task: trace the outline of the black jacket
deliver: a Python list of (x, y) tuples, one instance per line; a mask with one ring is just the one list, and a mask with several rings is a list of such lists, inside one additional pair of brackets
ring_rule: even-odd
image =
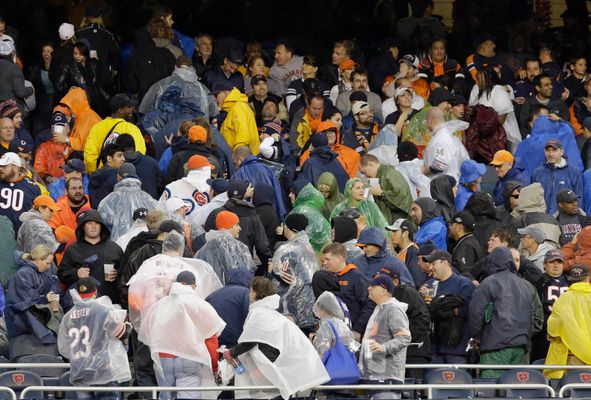
[(488, 241), (493, 230), (502, 226), (500, 221), (497, 218), (493, 199), (487, 192), (476, 192), (471, 196), (466, 205), (464, 211), (470, 212), (474, 217), (476, 221), (474, 231), (474, 235), (480, 244), (482, 249), (488, 249)]
[(103, 26), (99, 24), (91, 24), (75, 32), (77, 39), (86, 39), (90, 44), (90, 50), (96, 50), (98, 54), (98, 61), (101, 68), (105, 71), (110, 73), (119, 68), (120, 49), (114, 37), (114, 35)]
[(82, 87), (86, 92), (91, 108), (101, 115), (108, 113), (107, 104), (108, 95), (104, 89), (104, 83), (110, 82), (96, 59), (88, 59), (85, 66), (72, 60), (63, 64), (61, 68), (55, 77), (56, 81), (53, 81), (55, 91), (58, 100), (64, 97), (70, 88), (75, 87)]
[(471, 233), (460, 238), (453, 250), (452, 255), (452, 265), (458, 272), (458, 273), (467, 277), (472, 280), (474, 279), (470, 272), (472, 266), (478, 261), (485, 257), (485, 253), (479, 242), (474, 235)]
[(278, 236), (276, 235), (275, 230), (281, 223), (274, 205), (275, 197), (274, 189), (270, 186), (264, 183), (257, 183), (254, 188), (253, 201), (257, 215), (258, 215), (264, 227), (270, 248), (273, 248), (278, 240)]
[[(430, 327), (431, 322), (429, 310), (423, 299), (415, 288), (402, 284), (395, 288), (393, 295), (396, 299), (408, 305), (406, 312), (409, 320), (409, 327), (411, 334), (413, 345), (407, 348), (407, 359), (411, 358), (422, 357), (426, 358), (427, 364), (431, 358)], [(422, 347), (414, 344), (422, 343)]]
[[(109, 240), (110, 232), (106, 225), (103, 222), (97, 210), (90, 210), (80, 214), (78, 225), (76, 232), (77, 241), (68, 247), (66, 249), (58, 271), (58, 277), (63, 284), (68, 287), (78, 281), (77, 273), (79, 268), (84, 267), (90, 268), (90, 276), (98, 281), (100, 285), (98, 289), (99, 295), (106, 295), (110, 297), (113, 303), (119, 303), (119, 293), (115, 282), (105, 282), (104, 265), (106, 263), (114, 264), (116, 270), (120, 270), (123, 253), (119, 246), (114, 242)], [(91, 244), (84, 239), (84, 232), (83, 225), (89, 221), (94, 221), (101, 224), (100, 242), (96, 244)]]

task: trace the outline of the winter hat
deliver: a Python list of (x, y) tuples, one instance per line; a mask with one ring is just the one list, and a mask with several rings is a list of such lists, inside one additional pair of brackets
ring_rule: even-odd
[(272, 122), (265, 123), (260, 129), (260, 134), (266, 134), (271, 135), (276, 134), (280, 135), (282, 130), (281, 125), (274, 121), (270, 121)]
[(225, 229), (229, 229), (233, 227), (240, 222), (239, 218), (235, 213), (228, 211), (222, 211), (218, 213), (215, 219), (216, 230)]
[(361, 91), (355, 91), (350, 94), (349, 99), (351, 103), (355, 101), (360, 101), (367, 102), (368, 100), (367, 95), (365, 92)]
[(338, 294), (340, 290), (340, 286), (338, 277), (335, 274), (325, 270), (319, 270), (313, 274), (312, 279), (312, 287), (314, 295), (317, 298), (325, 291), (331, 292), (335, 294)]
[(62, 23), (59, 28), (58, 30), (60, 38), (60, 39), (65, 41), (70, 39), (74, 36), (75, 32), (74, 25), (73, 25), (69, 23)]
[(188, 134), (188, 138), (190, 142), (201, 142), (205, 143), (207, 140), (207, 132), (205, 128), (199, 125), (195, 125), (190, 128)]
[(326, 134), (322, 133), (317, 133), (313, 135), (312, 136), (311, 141), (311, 145), (312, 145), (314, 149), (321, 147), (328, 146), (328, 140)]
[(136, 169), (134, 165), (132, 163), (124, 162), (118, 170), (118, 174), (121, 178), (132, 177), (137, 178)]
[(0, 118), (8, 118), (12, 119), (13, 117), (21, 111), (16, 102), (12, 99), (8, 99), (0, 103)]
[(194, 155), (189, 158), (189, 159), (187, 163), (187, 169), (192, 170), (198, 169), (206, 167), (210, 167), (212, 171), (213, 170), (215, 169), (215, 166), (211, 164), (207, 158), (203, 156), (199, 155)]
[(403, 141), (398, 144), (397, 152), (398, 154), (398, 158), (400, 162), (405, 161), (410, 161), (418, 158), (418, 150), (417, 146), (413, 143), (409, 141)]
[(334, 217), (331, 221), (332, 228), (334, 229), (334, 242), (339, 243), (344, 243), (350, 240), (357, 238), (358, 228), (356, 223), (352, 218), (337, 216), (339, 217)]
[(304, 231), (308, 225), (308, 219), (305, 215), (296, 213), (291, 213), (285, 220), (285, 224), (291, 231), (298, 232)]
[(158, 228), (157, 232), (160, 233), (169, 233), (173, 231), (175, 231), (180, 234), (184, 236), (184, 231), (182, 226), (177, 222), (172, 220), (166, 220), (162, 221)]

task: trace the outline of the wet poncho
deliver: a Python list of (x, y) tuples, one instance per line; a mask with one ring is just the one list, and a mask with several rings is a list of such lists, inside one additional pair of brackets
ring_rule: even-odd
[(308, 220), (308, 225), (306, 229), (310, 243), (314, 251), (318, 252), (331, 238), (331, 228), (329, 222), (324, 217), (321, 211), (324, 201), (324, 197), (312, 184), (308, 183), (301, 190), (298, 194), (291, 214), (302, 214), (306, 216)]
[(357, 202), (357, 205), (352, 197), (351, 187), (356, 183), (363, 180), (359, 178), (353, 178), (348, 181), (344, 192), (345, 200), (337, 205), (331, 213), (331, 219), (337, 217), (343, 209), (350, 208), (355, 208), (362, 214), (366, 221), (367, 226), (375, 227), (383, 230), (386, 225), (388, 224), (384, 216), (376, 204), (376, 203), (366, 198)]
[(335, 336), (329, 322), (333, 325), (342, 343), (355, 353), (355, 346), (353, 334), (349, 326), (345, 321), (343, 309), (335, 295), (331, 292), (325, 291), (317, 299), (313, 309), (314, 314), (320, 319), (320, 324), (313, 341), (313, 343), (320, 357), (327, 351), (335, 345)]
[(316, 183), (316, 188), (320, 191), (330, 191), (329, 197), (324, 199), (324, 203), (322, 207), (321, 211), (324, 217), (329, 221), (331, 213), (336, 206), (346, 198), (339, 191), (338, 184), (333, 174), (329, 172), (323, 172), (319, 177)]
[(17, 249), (24, 252), (30, 252), (38, 245), (44, 245), (53, 251), (55, 251), (59, 245), (56, 239), (52, 229), (46, 221), (44, 221), (38, 210), (31, 210), (22, 214), (19, 218), (22, 223), (18, 231), (17, 238)]
[[(283, 313), (292, 315), (297, 325), (303, 327), (314, 325), (315, 321), (312, 311), (314, 304), (314, 297), (312, 287), (312, 278), (315, 272), (320, 269), (320, 265), (315, 253), (310, 244), (306, 232), (298, 232), (295, 237), (287, 241), (277, 249), (272, 260), (272, 270), (274, 277), (274, 282), (277, 289), (277, 294), (281, 295), (281, 305), (280, 309)], [(289, 274), (293, 277), (293, 282), (289, 285), (279, 278), (281, 272), (285, 272)]]

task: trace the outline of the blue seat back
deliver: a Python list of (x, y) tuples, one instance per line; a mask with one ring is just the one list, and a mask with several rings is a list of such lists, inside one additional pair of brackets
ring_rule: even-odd
[(58, 356), (57, 344), (47, 345), (43, 345), (35, 335), (28, 334), (26, 335), (22, 335), (10, 340), (9, 347), (9, 359), (13, 362), (17, 362), (24, 356), (38, 354), (46, 354)]
[[(64, 363), (64, 361), (61, 357), (52, 355), (44, 354), (36, 354), (32, 355), (24, 356), (19, 359), (19, 363)], [(56, 378), (55, 381), (56, 383), (58, 379), (67, 369), (57, 368), (58, 367), (53, 368), (49, 367), (47, 368), (23, 368), (23, 369), (32, 371), (44, 378)]]
[(591, 398), (591, 371), (587, 370), (572, 370), (566, 372), (560, 382), (561, 387), (567, 384), (589, 384), (589, 388), (575, 389), (570, 389), (570, 398)]
[[(464, 370), (458, 369), (437, 369), (428, 372), (425, 377), (425, 384), (472, 384), (473, 380), (470, 374)], [(471, 389), (457, 389), (452, 388), (448, 389), (433, 389), (433, 398), (465, 398), (474, 396), (474, 391)]]
[[(14, 390), (18, 394), (25, 388), (29, 386), (43, 386), (43, 380), (39, 375), (33, 372), (25, 370), (16, 370), (12, 371), (7, 371), (0, 374), (0, 386), (5, 386)], [(43, 394), (40, 392), (29, 392), (26, 398), (30, 399), (33, 398), (39, 399), (43, 398)], [(7, 393), (0, 393), (0, 399), (11, 399), (10, 395)]]
[[(526, 369), (513, 369), (505, 372), (499, 379), (498, 384), (543, 384), (548, 385), (548, 381), (544, 374), (540, 370)], [(546, 389), (507, 389), (506, 396), (509, 397), (532, 398), (539, 398), (546, 397), (548, 394)]]

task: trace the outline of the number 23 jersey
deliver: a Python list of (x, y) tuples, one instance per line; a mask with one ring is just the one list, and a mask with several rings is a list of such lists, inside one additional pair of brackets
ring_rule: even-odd
[(41, 194), (39, 187), (28, 179), (24, 179), (17, 182), (10, 183), (4, 182), (0, 182), (0, 215), (3, 215), (9, 218), (13, 224), (15, 235), (20, 227), (21, 223), (19, 218), (21, 214), (31, 209), (34, 199)]
[(75, 385), (91, 385), (104, 384), (115, 381), (122, 382), (131, 378), (126, 352), (123, 345), (117, 336), (125, 328), (123, 324), (126, 316), (126, 311), (112, 305), (108, 297), (104, 296), (97, 299), (91, 299), (77, 302), (74, 306), (64, 317), (61, 323), (58, 336), (58, 344), (60, 353), (70, 360), (70, 382)]

